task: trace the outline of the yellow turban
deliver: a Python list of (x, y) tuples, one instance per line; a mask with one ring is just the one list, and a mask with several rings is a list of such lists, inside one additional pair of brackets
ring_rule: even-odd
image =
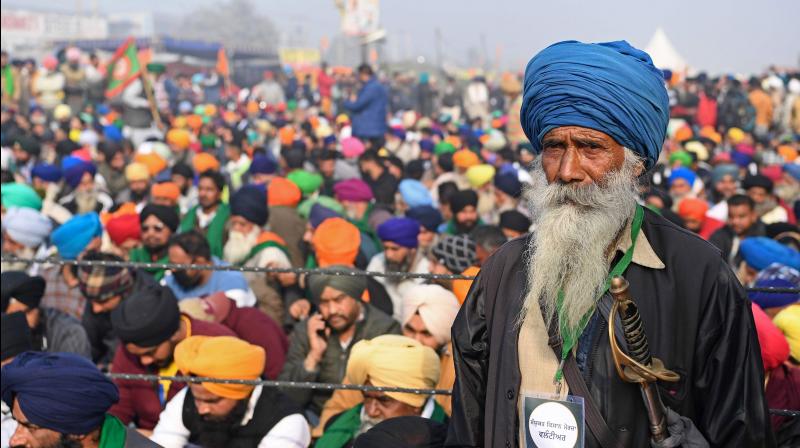
[(782, 331), (785, 336), (790, 348), (790, 353), (793, 358), (800, 359), (800, 304), (793, 304), (779, 312), (773, 319), (773, 323)]
[(745, 132), (738, 128), (730, 128), (727, 132), (728, 139), (735, 145), (743, 141), (745, 137)]
[[(415, 340), (404, 336), (394, 335), (384, 335), (368, 340), (363, 340), (355, 344), (351, 351), (347, 366), (347, 377), (355, 384), (365, 384), (368, 380), (374, 386), (430, 389), (436, 387), (440, 374), (440, 361), (435, 351)], [(388, 396), (415, 407), (422, 407), (428, 397), (424, 395), (394, 392), (385, 392)]]
[(159, 155), (153, 152), (145, 154), (140, 153), (135, 156), (134, 160), (145, 165), (150, 175), (151, 176), (155, 176), (162, 171), (167, 168), (167, 162)]
[(184, 150), (189, 147), (191, 140), (191, 135), (188, 130), (175, 128), (169, 130), (166, 136), (166, 140), (169, 145), (179, 150)]
[(455, 166), (459, 168), (466, 169), (476, 165), (480, 164), (480, 160), (477, 154), (472, 151), (468, 149), (457, 150), (453, 155), (453, 162)]
[(150, 174), (148, 168), (144, 163), (135, 162), (127, 165), (125, 169), (125, 175), (126, 179), (130, 182), (144, 180), (149, 180)]
[(468, 181), (473, 188), (479, 188), (492, 181), (495, 174), (495, 169), (492, 165), (484, 164), (473, 166), (466, 171), (466, 177)]
[[(179, 371), (186, 375), (204, 376), (219, 379), (237, 379), (256, 380), (260, 378), (264, 370), (266, 358), (264, 349), (235, 337), (227, 336), (212, 337), (206, 336), (190, 336), (176, 346), (174, 354), (174, 359)], [(247, 398), (255, 386), (239, 384), (224, 384), (203, 382), (202, 386), (213, 394), (221, 397), (239, 400)]]

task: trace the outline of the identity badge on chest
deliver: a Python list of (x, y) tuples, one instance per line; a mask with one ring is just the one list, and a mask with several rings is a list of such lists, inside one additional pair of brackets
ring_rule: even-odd
[(542, 394), (525, 394), (520, 404), (520, 431), (524, 440), (524, 448), (584, 448), (584, 405), (582, 397), (568, 395), (565, 400), (560, 400), (558, 396)]

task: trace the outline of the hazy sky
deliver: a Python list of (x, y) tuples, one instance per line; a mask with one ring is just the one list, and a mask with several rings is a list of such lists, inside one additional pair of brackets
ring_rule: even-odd
[[(796, 67), (800, 62), (800, 0), (671, 0), (661, 1), (639, 0), (491, 0), (381, 0), (381, 23), (388, 32), (387, 48), (391, 55), (402, 57), (435, 56), (434, 31), (438, 26), (443, 36), (443, 52), (456, 62), (464, 63), (470, 50), (485, 53), (493, 62), (499, 51), (502, 67), (521, 70), (534, 53), (548, 44), (562, 40), (602, 41), (624, 39), (641, 48), (645, 47), (657, 27), (663, 27), (675, 47), (692, 67), (714, 73), (727, 72), (748, 73), (761, 70), (771, 64)], [(309, 46), (317, 46), (322, 37), (333, 37), (339, 29), (339, 16), (332, 0), (253, 0), (259, 12), (270, 16), (283, 34)], [(158, 13), (180, 16), (200, 5), (216, 4), (217, 0), (96, 0), (101, 12), (125, 12), (146, 9)], [(48, 9), (73, 10), (79, 5), (87, 10), (95, 0), (4, 0), (2, 5)]]

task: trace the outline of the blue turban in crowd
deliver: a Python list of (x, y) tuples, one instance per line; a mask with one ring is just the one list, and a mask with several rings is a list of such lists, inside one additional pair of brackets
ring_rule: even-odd
[(519, 198), (522, 194), (522, 184), (519, 180), (516, 170), (498, 174), (494, 179), (494, 184), (497, 189), (514, 198)]
[(93, 177), (96, 173), (96, 167), (91, 163), (79, 159), (73, 163), (70, 163), (68, 168), (64, 168), (64, 177), (67, 184), (74, 189), (79, 185), (85, 173), (90, 173)]
[[(800, 288), (800, 271), (778, 263), (773, 263), (760, 272), (756, 278), (754, 285), (757, 288)], [(748, 294), (750, 300), (758, 305), (763, 309), (778, 307), (782, 307), (800, 301), (800, 293), (795, 292), (791, 293), (784, 293), (753, 291), (749, 291)]]
[(62, 176), (62, 171), (58, 166), (46, 163), (39, 163), (33, 167), (31, 173), (32, 177), (40, 178), (44, 181), (49, 182), (57, 182), (61, 180)]
[(386, 221), (377, 228), (378, 237), (383, 241), (390, 241), (407, 248), (416, 248), (418, 245), (418, 237), (420, 229), (420, 225), (416, 220), (409, 218), (399, 218), (391, 218)]
[(419, 143), (420, 148), (422, 152), (432, 153), (434, 150), (434, 146), (435, 146), (434, 142), (430, 139), (422, 139)]
[(796, 180), (800, 180), (800, 164), (788, 163), (787, 163), (783, 166), (783, 170), (791, 176)]
[(240, 216), (249, 221), (257, 225), (262, 227), (266, 225), (269, 217), (267, 201), (267, 193), (264, 185), (246, 185), (234, 193), (230, 199), (230, 212), (231, 216)]
[(753, 158), (749, 155), (735, 150), (730, 153), (732, 161), (738, 166), (742, 168), (745, 168), (752, 162)]
[(663, 79), (663, 73), (654, 66), (649, 55), (624, 41), (590, 44), (573, 41), (564, 41), (552, 45), (540, 52), (528, 63), (524, 78), (523, 101), (520, 114), (522, 127), (537, 153), (542, 152), (542, 138), (552, 129), (565, 126), (580, 126), (600, 131), (612, 137), (615, 141), (643, 157), (648, 169), (655, 164), (665, 138), (669, 112), (669, 102)]
[(420, 181), (413, 179), (404, 179), (398, 184), (398, 189), (404, 201), (410, 208), (427, 205), (432, 205), (433, 201), (432, 197), (428, 189)]
[(734, 181), (739, 181), (739, 166), (732, 164), (722, 164), (715, 166), (712, 170), (711, 175), (712, 185), (719, 183), (724, 177), (729, 175), (733, 177)]
[(256, 155), (253, 159), (250, 166), (249, 171), (252, 174), (276, 174), (278, 167), (278, 165), (274, 158), (269, 156), (263, 155)]
[(90, 361), (78, 355), (67, 353), (49, 353), (28, 351), (19, 355), (9, 364), (2, 368), (2, 399), (10, 408), (15, 398), (29, 422), (35, 425), (67, 435), (83, 435), (102, 427), (107, 410), (120, 399), (117, 386)]
[(106, 140), (118, 143), (123, 140), (123, 136), (120, 128), (114, 125), (107, 125), (103, 127), (103, 134)]
[(314, 203), (311, 208), (308, 221), (311, 225), (314, 230), (324, 221), (329, 218), (341, 217), (341, 215), (335, 211), (318, 203)]
[(413, 207), (406, 211), (406, 216), (415, 220), (420, 223), (423, 227), (429, 231), (436, 232), (438, 228), (443, 222), (443, 218), (439, 210), (430, 205), (422, 205), (424, 206)]
[(694, 185), (697, 176), (691, 169), (684, 167), (680, 167), (673, 169), (669, 178), (669, 185), (671, 186), (673, 182), (677, 179), (682, 179), (686, 181), (690, 187)]
[(74, 216), (59, 227), (51, 234), (51, 241), (57, 248), (60, 256), (64, 259), (75, 259), (85, 248), (89, 244), (91, 240), (102, 235), (102, 226), (99, 216), (96, 212), (91, 212)]
[(800, 252), (788, 246), (766, 237), (752, 237), (743, 239), (740, 246), (739, 252), (742, 257), (749, 266), (759, 271), (763, 270), (773, 263), (778, 263), (795, 269), (800, 270)]

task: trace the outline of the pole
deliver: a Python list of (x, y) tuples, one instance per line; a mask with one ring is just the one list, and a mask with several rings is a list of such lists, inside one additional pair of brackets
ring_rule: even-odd
[(149, 78), (149, 73), (147, 70), (146, 65), (143, 65), (141, 71), (141, 78), (142, 86), (145, 92), (146, 97), (150, 106), (151, 113), (158, 129), (164, 131), (163, 125), (155, 100), (151, 84)]

